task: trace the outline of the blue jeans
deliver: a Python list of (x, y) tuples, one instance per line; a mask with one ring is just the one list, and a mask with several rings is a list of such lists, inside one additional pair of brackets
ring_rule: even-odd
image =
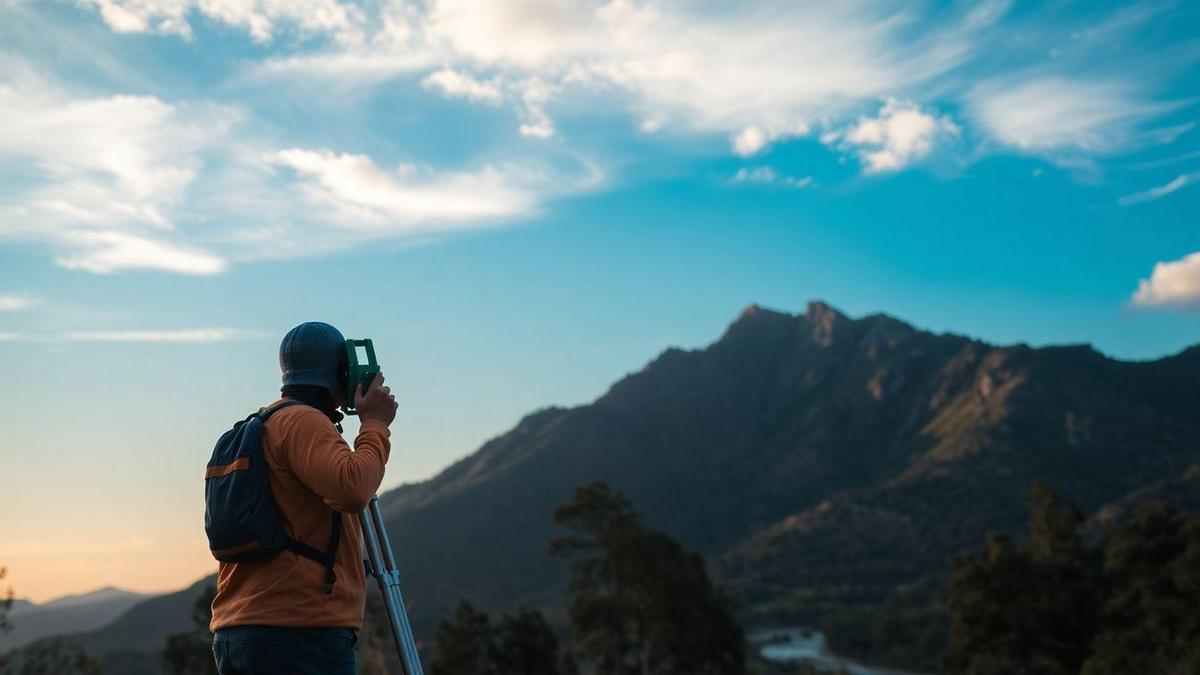
[(263, 626), (235, 626), (215, 631), (213, 642), (213, 652), (220, 675), (355, 675), (356, 667), (355, 652), (356, 632), (348, 628), (294, 628)]

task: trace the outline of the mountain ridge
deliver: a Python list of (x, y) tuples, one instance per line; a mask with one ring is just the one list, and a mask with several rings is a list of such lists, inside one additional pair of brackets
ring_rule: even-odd
[[(853, 320), (825, 302), (813, 301), (798, 316), (750, 304), (714, 343), (699, 349), (667, 348), (641, 370), (621, 378), (589, 405), (538, 410), (431, 480), (384, 494), (392, 537), (399, 547), (421, 552), (432, 543), (453, 561), (469, 554), (473, 540), (492, 553), (488, 562), (510, 581), (501, 589), (474, 582), (467, 566), (437, 564), (419, 552), (409, 556), (410, 575), (423, 590), (439, 587), (438, 575), (454, 579), (436, 592), (414, 594), (432, 617), (449, 609), (452, 594), (468, 595), (484, 606), (518, 601), (554, 602), (562, 570), (538, 557), (554, 532), (548, 517), (553, 504), (566, 498), (572, 483), (600, 477), (627, 491), (653, 524), (676, 534), (715, 562), (737, 587), (759, 583), (734, 574), (737, 544), (751, 549), (755, 534), (789, 518), (816, 519), (815, 506), (852, 501), (850, 493), (885, 501), (913, 484), (932, 491), (940, 473), (1008, 470), (998, 511), (945, 542), (954, 551), (973, 542), (985, 522), (1002, 529), (1020, 523), (1027, 481), (1060, 473), (1052, 458), (1100, 442), (1097, 406), (1122, 419), (1134, 436), (1154, 427), (1172, 456), (1144, 474), (1162, 481), (1192, 456), (1181, 440), (1199, 437), (1186, 412), (1200, 397), (1194, 374), (1200, 371), (1197, 346), (1155, 361), (1117, 361), (1087, 345), (997, 346), (955, 333), (930, 333), (882, 312)], [(1091, 509), (1134, 484), (1094, 475), (1107, 484), (1090, 494), (1081, 480), (1073, 488)], [(1037, 447), (1010, 455), (1020, 466), (995, 468), (995, 448), (1012, 446), (1018, 426)], [(513, 530), (532, 553), (508, 557), (509, 541), (493, 533)], [(1059, 405), (1070, 397), (1088, 405), (1076, 412)], [(1088, 388), (1111, 400), (1088, 400)], [(720, 489), (730, 482), (751, 493)], [(672, 490), (705, 499), (673, 498)], [(1175, 376), (1180, 369), (1193, 373), (1192, 380)], [(908, 533), (909, 546), (917, 546), (917, 533)], [(947, 500), (953, 490), (936, 487)]]
[[(565, 568), (545, 555), (548, 541), (558, 534), (550, 514), (581, 483), (603, 479), (627, 494), (646, 521), (702, 554), (748, 624), (814, 623), (833, 610), (876, 606), (897, 589), (941, 573), (956, 554), (978, 547), (985, 532), (1019, 530), (1026, 517), (1025, 495), (1034, 479), (1054, 483), (1092, 515), (1091, 527), (1100, 533), (1148, 499), (1167, 498), (1187, 508), (1200, 508), (1187, 498), (1200, 473), (1200, 424), (1193, 412), (1200, 403), (1200, 344), (1153, 361), (1117, 361), (1086, 345), (996, 346), (961, 334), (925, 332), (883, 312), (853, 319), (824, 302), (814, 301), (799, 315), (749, 305), (710, 345), (695, 349), (667, 348), (642, 368), (619, 379), (590, 404), (536, 410), (428, 480), (401, 486), (381, 496), (415, 626), (425, 637), (461, 597), (486, 610), (535, 605), (560, 617)], [(74, 637), (83, 646), (129, 654), (161, 641), (163, 631), (186, 630), (190, 601), (207, 579), (183, 591), (142, 603), (103, 629)]]

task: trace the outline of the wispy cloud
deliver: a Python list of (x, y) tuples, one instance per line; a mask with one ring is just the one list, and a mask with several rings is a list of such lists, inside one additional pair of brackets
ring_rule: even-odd
[(490, 220), (528, 215), (540, 205), (542, 192), (550, 189), (553, 179), (550, 174), (512, 165), (488, 166), (474, 172), (439, 172), (422, 166), (402, 165), (391, 171), (380, 169), (369, 156), (329, 151), (294, 148), (273, 153), (266, 158), (269, 162), (292, 171), (304, 194), (311, 204), (326, 211), (328, 218), (344, 228), (372, 231), (420, 231), (477, 226)]
[(283, 29), (292, 29), (300, 35), (329, 35), (343, 43), (354, 43), (361, 38), (360, 28), (363, 20), (361, 11), (354, 5), (333, 0), (290, 0), (286, 3), (267, 0), (239, 0), (235, 2), (215, 2), (198, 0), (83, 0), (83, 4), (94, 6), (105, 22), (116, 32), (175, 34), (185, 38), (192, 38), (191, 14), (200, 15), (211, 21), (246, 31), (258, 43), (268, 43)]
[(1174, 261), (1160, 262), (1155, 265), (1150, 277), (1140, 281), (1137, 289), (1130, 300), (1132, 304), (1139, 307), (1171, 307), (1192, 310), (1200, 309), (1200, 252), (1196, 252)]
[(1194, 184), (1200, 180), (1200, 172), (1193, 172), (1187, 174), (1183, 174), (1163, 185), (1121, 197), (1118, 202), (1121, 206), (1130, 205), (1158, 199), (1168, 195), (1188, 185)]
[(41, 303), (39, 299), (28, 295), (12, 294), (0, 294), (0, 311), (14, 311), (27, 309)]
[[(546, 199), (598, 182), (599, 170), (588, 162), (576, 162), (568, 172), (539, 161), (491, 163), (474, 170), (445, 170), (423, 165), (381, 170), (370, 156), (319, 150), (269, 148), (262, 122), (235, 108), (207, 103), (169, 102), (154, 96), (100, 95), (74, 90), (22, 61), (2, 61), (7, 67), (0, 71), (0, 157), (16, 176), (0, 186), (0, 239), (39, 242), (54, 252), (53, 260), (62, 267), (101, 275), (143, 270), (210, 276), (228, 270), (231, 260), (309, 255), (384, 237), (400, 237), (489, 225), (536, 213)], [(506, 84), (505, 94), (520, 97), (531, 136), (553, 134), (553, 127), (539, 109), (548, 91), (530, 80)], [(476, 97), (487, 96), (485, 83), (443, 77), (433, 81)], [(346, 236), (346, 229), (357, 230), (360, 236)]]
[(180, 342), (185, 343), (222, 342), (237, 339), (260, 337), (260, 333), (256, 331), (249, 331), (230, 328), (197, 328), (195, 329), (161, 330), (119, 330), (66, 332), (60, 335), (61, 339), (69, 341), (108, 342)]
[(493, 106), (502, 100), (517, 109), (523, 136), (553, 136), (552, 109), (571, 97), (603, 95), (606, 105), (632, 113), (645, 133), (717, 133), (730, 137), (732, 150), (745, 157), (763, 151), (774, 143), (804, 135), (818, 122), (859, 110), (863, 103), (912, 92), (970, 60), (978, 46), (978, 35), (1001, 19), (1009, 2), (988, 2), (967, 11), (923, 13), (880, 2), (830, 3), (773, 1), (716, 8), (657, 2), (590, 2), (582, 0), (439, 0), (398, 11), (385, 2), (375, 18), (367, 12), (355, 38), (313, 53), (275, 57), (257, 72), (335, 77), (338, 87), (357, 80), (371, 85), (393, 74), (436, 68), (422, 79), (426, 87), (453, 97)]
[(220, 342), (261, 337), (262, 333), (258, 331), (219, 327), (161, 330), (113, 330), (69, 331), (54, 333), (22, 333), (10, 332), (0, 333), (0, 341), (69, 342), (118, 342), (141, 343), (201, 343)]
[(428, 89), (438, 90), (447, 96), (454, 98), (462, 98), (474, 102), (481, 102), (493, 104), (498, 104), (504, 99), (499, 79), (481, 80), (470, 74), (448, 68), (444, 68), (425, 77), (422, 81), (422, 85)]
[(98, 274), (107, 274), (130, 270), (157, 270), (192, 275), (212, 275), (226, 270), (227, 264), (223, 258), (192, 246), (170, 243), (119, 231), (82, 231), (66, 234), (63, 239), (71, 244), (75, 252), (55, 258), (58, 264), (69, 269), (79, 269)]
[(63, 266), (99, 272), (146, 268), (193, 273), (210, 273), (224, 268), (218, 256), (181, 243), (174, 216), (202, 167), (201, 153), (225, 136), (236, 115), (232, 110), (213, 105), (179, 106), (148, 96), (96, 96), (69, 91), (24, 62), (4, 59), (0, 79), (0, 160), (12, 160), (16, 176), (0, 188), (0, 237), (47, 241), (63, 253), (57, 259)]
[[(640, 134), (725, 140), (732, 155), (765, 156), (775, 145), (816, 135), (833, 151), (857, 158), (865, 173), (883, 174), (936, 160), (941, 147), (985, 145), (974, 157), (997, 151), (1037, 155), (1065, 165), (1169, 140), (1188, 126), (1151, 129), (1174, 108), (1151, 79), (1136, 76), (1161, 55), (1142, 44), (1129, 50), (1149, 53), (1127, 69), (1102, 50), (1161, 17), (1161, 11), (1079, 12), (1070, 25), (1048, 28), (1038, 11), (1012, 13), (1007, 0), (961, 5), (898, 5), (877, 0), (846, 2), (677, 3), (662, 1), (519, 0), (339, 1), (80, 0), (90, 16), (117, 32), (174, 35), (189, 41), (207, 38), (202, 23), (242, 32), (256, 55), (218, 78), (222, 103), (177, 99), (149, 85), (136, 95), (81, 86), (10, 57), (0, 67), (0, 157), (17, 175), (0, 187), (0, 239), (41, 242), (59, 265), (101, 275), (141, 269), (206, 276), (254, 258), (311, 255), (386, 237), (423, 238), (434, 232), (491, 226), (537, 215), (550, 200), (599, 183), (598, 160), (580, 157), (576, 140), (569, 115), (624, 116)], [(367, 88), (389, 80), (397, 87), (512, 112), (510, 136), (469, 145), (478, 156), (427, 160), (399, 140), (384, 151), (265, 113), (255, 106), (295, 105), (291, 87), (262, 87), (289, 77), (310, 87)], [(338, 113), (365, 111), (322, 90)], [(801, 187), (806, 178), (775, 176), (771, 184)], [(748, 173), (737, 182), (769, 182)]]
[(1058, 76), (1038, 76), (1027, 78), (1005, 77), (983, 83), (972, 91), (968, 98), (968, 111), (974, 122), (986, 133), (1000, 143), (1029, 153), (1065, 160), (1082, 155), (1103, 154), (1129, 149), (1138, 143), (1141, 126), (1172, 109), (1168, 104), (1152, 102), (1130, 81), (1115, 78), (1099, 79)]
[(811, 176), (807, 176), (800, 178), (780, 174), (770, 166), (760, 166), (752, 168), (742, 167), (728, 181), (733, 184), (743, 183), (769, 185), (777, 185), (792, 188), (804, 188), (812, 184), (813, 180)]

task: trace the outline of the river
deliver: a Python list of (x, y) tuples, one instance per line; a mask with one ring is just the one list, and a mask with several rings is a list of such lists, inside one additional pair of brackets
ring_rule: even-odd
[(757, 647), (760, 655), (766, 660), (776, 662), (804, 662), (820, 670), (833, 672), (843, 669), (851, 675), (918, 675), (910, 672), (871, 667), (838, 656), (828, 651), (825, 637), (821, 632), (798, 627), (782, 627), (750, 630), (748, 634), (748, 640)]

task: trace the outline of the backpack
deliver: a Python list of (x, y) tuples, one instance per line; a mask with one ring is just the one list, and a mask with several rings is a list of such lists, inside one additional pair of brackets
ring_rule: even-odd
[(269, 482), (269, 471), (262, 448), (262, 425), (274, 412), (291, 405), (302, 405), (301, 401), (285, 400), (278, 405), (260, 410), (238, 422), (217, 441), (205, 473), (205, 529), (212, 555), (220, 562), (240, 562), (269, 557), (287, 550), (321, 564), (326, 570), (326, 593), (331, 593), (336, 579), (334, 565), (342, 527), (342, 513), (333, 510), (329, 548), (324, 552), (288, 536), (280, 520)]

